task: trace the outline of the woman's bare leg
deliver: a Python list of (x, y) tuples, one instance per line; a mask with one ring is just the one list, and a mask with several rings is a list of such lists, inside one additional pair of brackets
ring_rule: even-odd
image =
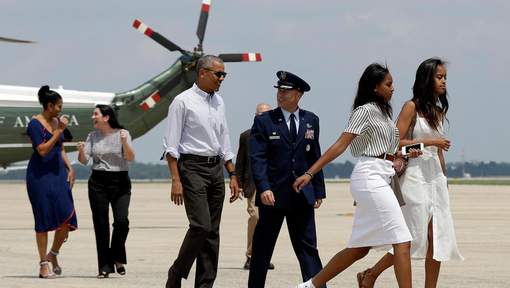
[[(48, 234), (47, 232), (43, 232), (39, 233), (36, 232), (36, 241), (39, 255), (40, 259), (41, 262), (46, 260), (46, 255)], [(44, 277), (50, 274), (49, 266), (47, 265), (42, 265), (41, 264), (39, 273)]]
[(353, 264), (353, 263), (367, 255), (371, 247), (362, 247), (360, 248), (346, 248), (336, 254), (327, 264), (317, 275), (313, 277), (312, 282), (315, 287), (321, 287), (334, 277)]
[(40, 261), (44, 261), (46, 256), (47, 247), (48, 233), (47, 232), (43, 232), (39, 233), (36, 232), (36, 239), (38, 251), (40, 257)]
[(412, 287), (412, 278), (410, 256), (410, 242), (405, 242), (403, 243), (393, 244), (394, 254), (393, 259), (394, 265), (394, 269), (398, 284), (398, 287), (403, 288), (408, 288)]
[(51, 250), (54, 252), (58, 253), (59, 252), (62, 245), (68, 236), (69, 228), (67, 225), (64, 225), (54, 232), (55, 233)]
[(428, 246), (427, 253), (425, 261), (425, 288), (435, 288), (437, 285), (440, 269), (441, 262), (437, 261), (433, 259), (433, 252), (434, 252), (433, 248), (434, 244), (433, 240), (433, 236), (432, 219), (428, 226)]
[(69, 228), (66, 223), (59, 228), (59, 229), (55, 231), (51, 252), (46, 255), (46, 259), (50, 261), (52, 263), (53, 269), (56, 274), (60, 275), (61, 271), (61, 269), (58, 263), (57, 256), (59, 252), (61, 247), (65, 241), (68, 236)]

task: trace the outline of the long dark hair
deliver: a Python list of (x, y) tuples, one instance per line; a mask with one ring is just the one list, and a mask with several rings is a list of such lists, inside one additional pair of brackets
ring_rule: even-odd
[(98, 108), (103, 116), (109, 116), (108, 123), (109, 124), (111, 128), (118, 129), (124, 129), (124, 127), (119, 123), (115, 113), (113, 109), (108, 105), (99, 104), (95, 106)]
[(353, 110), (358, 107), (363, 105), (367, 103), (373, 102), (379, 107), (382, 112), (390, 118), (392, 117), (392, 108), (389, 102), (386, 102), (383, 98), (376, 94), (375, 89), (377, 85), (381, 83), (389, 72), (387, 67), (377, 63), (372, 63), (365, 69), (359, 81), (358, 88), (354, 102), (353, 106)]
[(442, 121), (446, 120), (446, 114), (449, 107), (446, 89), (444, 94), (436, 95), (435, 84), (435, 79), (438, 66), (442, 65), (445, 66), (446, 62), (438, 58), (431, 58), (422, 62), (417, 69), (415, 81), (413, 87), (413, 96), (412, 100), (415, 104), (417, 113), (421, 114), (426, 120), (431, 128), (437, 130)]
[(60, 100), (61, 102), (62, 98), (60, 94), (52, 90), (51, 91), (49, 85), (44, 85), (39, 89), (38, 94), (39, 103), (43, 106), (44, 109), (47, 109), (48, 104), (50, 103), (54, 105)]

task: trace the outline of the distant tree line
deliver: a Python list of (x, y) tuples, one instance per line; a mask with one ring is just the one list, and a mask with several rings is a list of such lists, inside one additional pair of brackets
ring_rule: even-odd
[[(490, 161), (492, 162), (479, 162), (451, 163), (447, 164), (448, 176), (457, 178), (466, 177), (491, 177), (510, 176), (510, 163), (498, 162)], [(169, 172), (166, 164), (148, 164), (135, 162), (130, 167), (129, 175), (133, 179), (143, 179), (147, 180), (156, 179), (169, 179)], [(324, 172), (326, 178), (349, 178), (355, 163), (347, 161), (343, 163), (332, 163), (325, 167)], [(25, 170), (13, 170), (6, 174), (0, 175), (0, 180), (21, 180), (25, 179)], [(90, 175), (91, 170), (90, 166), (85, 166), (74, 164), (77, 179), (87, 179)]]
[[(462, 162), (447, 163), (447, 173), (448, 177), (458, 178), (467, 177), (493, 177), (510, 176), (510, 163), (505, 163), (503, 162), (499, 163), (492, 161), (488, 162), (468, 162), (460, 163)], [(349, 178), (355, 163), (347, 161), (344, 163), (332, 163), (325, 167), (324, 172), (326, 178)]]
[(451, 163), (447, 165), (448, 177), (461, 177), (465, 176), (478, 177), (491, 177), (510, 176), (510, 163), (489, 161), (491, 162), (465, 162)]

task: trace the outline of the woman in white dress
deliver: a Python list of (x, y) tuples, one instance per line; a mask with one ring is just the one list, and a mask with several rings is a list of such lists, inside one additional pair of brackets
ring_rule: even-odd
[(394, 261), (395, 273), (399, 287), (411, 287), (410, 245), (411, 235), (407, 227), (397, 199), (389, 185), (390, 177), (394, 175), (394, 170), (392, 166), (393, 156), (399, 145), (399, 132), (391, 118), (392, 109), (389, 103), (393, 93), (393, 84), (392, 77), (387, 68), (377, 64), (371, 64), (365, 70), (359, 81), (357, 94), (354, 102), (353, 109), (347, 127), (338, 139), (312, 167), (303, 175), (295, 180), (294, 189), (298, 192), (303, 187), (308, 185), (314, 174), (345, 151), (350, 144), (352, 154), (359, 159), (351, 175), (351, 193), (356, 202), (354, 221), (350, 240), (346, 248), (336, 254), (320, 272), (307, 282), (300, 284), (299, 288), (323, 287), (328, 281), (360, 259), (367, 255), (371, 248), (388, 246), (392, 245), (395, 252)]
[[(416, 259), (425, 259), (425, 287), (436, 287), (438, 279), (441, 262), (449, 260), (463, 260), (457, 246), (453, 223), (449, 205), (449, 198), (447, 186), (446, 169), (443, 152), (448, 150), (451, 142), (443, 135), (443, 126), (448, 108), (446, 84), (446, 70), (445, 63), (441, 60), (433, 57), (421, 63), (417, 70), (415, 82), (413, 88), (413, 98), (404, 105), (397, 121), (397, 126), (401, 133), (401, 146), (417, 143), (424, 143), (425, 148), (421, 157), (409, 159), (408, 167), (400, 179), (401, 188), (406, 204), (402, 209), (405, 219), (413, 238), (411, 245), (411, 258)], [(382, 272), (394, 263), (394, 256), (388, 252), (375, 266), (357, 274), (360, 287), (373, 287), (376, 279)]]

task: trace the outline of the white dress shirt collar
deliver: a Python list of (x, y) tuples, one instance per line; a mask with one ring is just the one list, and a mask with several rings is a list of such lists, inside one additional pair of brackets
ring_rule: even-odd
[(209, 100), (208, 96), (210, 97), (214, 96), (215, 92), (214, 92), (211, 94), (206, 92), (199, 88), (197, 84), (195, 82), (192, 87), (193, 91), (199, 95), (202, 96), (208, 100)]
[(299, 113), (300, 111), (299, 106), (296, 111), (292, 112), (290, 112), (280, 107), (280, 108), (282, 112), (286, 123), (289, 129), (290, 129), (290, 115), (293, 114), (295, 115), (296, 128), (297, 128), (299, 132)]

